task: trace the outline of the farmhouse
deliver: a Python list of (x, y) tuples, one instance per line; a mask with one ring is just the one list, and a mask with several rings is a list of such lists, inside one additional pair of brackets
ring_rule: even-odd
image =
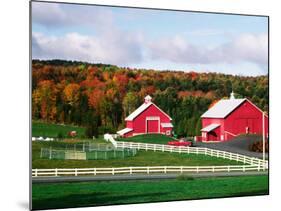
[(201, 116), (202, 122), (201, 137), (202, 141), (225, 141), (229, 140), (238, 135), (243, 134), (263, 134), (263, 127), (266, 137), (268, 137), (268, 116), (264, 114), (262, 110), (260, 109), (249, 100), (245, 98), (243, 99), (235, 99), (233, 91), (229, 99), (222, 99), (218, 102)]
[(117, 134), (124, 137), (128, 137), (141, 134), (155, 133), (162, 134), (171, 135), (172, 130), (173, 126), (171, 122), (172, 118), (168, 115), (152, 102), (152, 99), (149, 95), (144, 98), (144, 103), (132, 113), (125, 119), (126, 123), (126, 128), (123, 129), (117, 132)]

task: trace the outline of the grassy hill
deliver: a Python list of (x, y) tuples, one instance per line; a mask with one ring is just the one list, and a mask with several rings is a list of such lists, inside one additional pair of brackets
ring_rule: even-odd
[(87, 130), (83, 127), (74, 126), (68, 125), (58, 124), (41, 122), (37, 121), (33, 121), (32, 124), (32, 137), (41, 137), (39, 136), (46, 137), (51, 137), (55, 138), (59, 136), (60, 135), (63, 137), (67, 137), (68, 132), (72, 131), (76, 131), (77, 133), (77, 137), (85, 137), (85, 130)]

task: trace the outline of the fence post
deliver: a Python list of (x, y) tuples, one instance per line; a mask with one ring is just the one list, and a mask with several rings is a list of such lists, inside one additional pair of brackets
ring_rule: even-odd
[(55, 172), (55, 176), (58, 176), (58, 169), (56, 167)]
[(190, 154), (190, 148), (188, 146), (187, 151), (187, 153)]
[(166, 175), (167, 171), (167, 166), (165, 166), (164, 168), (164, 172)]
[(112, 168), (112, 175), (114, 175), (114, 168)]
[(199, 173), (199, 167), (197, 165), (196, 170), (196, 172)]
[(228, 166), (228, 172), (230, 172), (230, 166)]
[(94, 175), (98, 174), (97, 173), (96, 168), (94, 168)]
[(208, 154), (207, 153), (207, 148), (204, 148), (204, 155)]
[(147, 174), (149, 174), (149, 167), (147, 167)]
[(132, 174), (132, 167), (130, 167), (130, 174)]
[(215, 172), (215, 167), (213, 166), (212, 168), (212, 172)]
[(77, 169), (75, 167), (75, 176), (77, 176)]
[(196, 148), (196, 154), (200, 153), (198, 152), (198, 148)]
[(236, 160), (238, 163), (239, 158), (238, 160), (238, 154), (236, 154)]
[(254, 161), (254, 160), (253, 156), (251, 160), (251, 165), (253, 165)]
[(243, 172), (245, 172), (245, 165), (243, 165)]
[(181, 165), (180, 171), (182, 175), (183, 172), (183, 167)]
[(38, 175), (38, 169), (35, 169), (35, 177), (39, 176)]
[(246, 161), (246, 157), (244, 156), (243, 162), (245, 165)]

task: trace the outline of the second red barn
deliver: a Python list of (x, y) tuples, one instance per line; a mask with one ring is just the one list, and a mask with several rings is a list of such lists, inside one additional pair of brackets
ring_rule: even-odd
[(126, 128), (123, 129), (117, 132), (117, 134), (124, 137), (128, 137), (141, 134), (157, 133), (160, 134), (171, 135), (171, 134), (173, 127), (172, 122), (171, 124), (172, 119), (170, 116), (163, 111), (150, 100), (152, 99), (149, 95), (145, 97), (145, 102), (125, 119), (126, 123)]
[(223, 99), (218, 102), (201, 116), (203, 129), (201, 129), (202, 134), (201, 139), (208, 142), (213, 141), (224, 141), (232, 139), (232, 138), (241, 134), (257, 134), (261, 135), (264, 133), (267, 138), (268, 136), (268, 116), (264, 114), (262, 110), (260, 109), (249, 100), (245, 98), (243, 99), (235, 99), (233, 91), (230, 98), (231, 99)]

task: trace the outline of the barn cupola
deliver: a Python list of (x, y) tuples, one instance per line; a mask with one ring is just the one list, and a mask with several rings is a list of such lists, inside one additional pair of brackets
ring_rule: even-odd
[(144, 99), (144, 101), (146, 104), (151, 102), (152, 99), (151, 96), (147, 95)]
[(234, 92), (232, 91), (230, 95), (230, 100), (231, 100), (235, 99)]

